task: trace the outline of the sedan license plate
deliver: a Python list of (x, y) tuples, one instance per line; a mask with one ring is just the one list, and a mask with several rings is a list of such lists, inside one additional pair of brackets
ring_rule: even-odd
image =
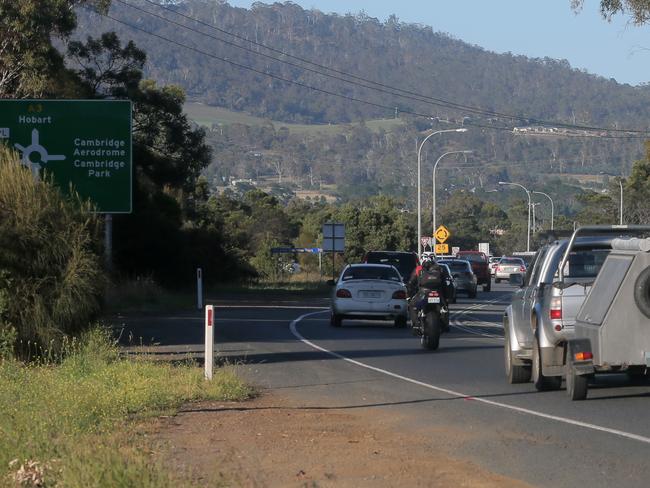
[(440, 297), (428, 297), (428, 303), (440, 303)]
[(379, 298), (383, 295), (381, 291), (362, 291), (360, 294), (361, 297), (366, 298)]

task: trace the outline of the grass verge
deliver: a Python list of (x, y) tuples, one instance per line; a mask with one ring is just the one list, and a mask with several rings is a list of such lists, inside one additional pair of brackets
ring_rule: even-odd
[(165, 487), (178, 486), (178, 481), (151, 456), (144, 437), (137, 435), (143, 420), (176, 411), (183, 403), (201, 400), (243, 400), (252, 394), (252, 390), (238, 379), (231, 368), (222, 368), (216, 371), (212, 382), (205, 382), (201, 370), (192, 364), (176, 365), (156, 363), (142, 359), (131, 360), (120, 357), (117, 347), (110, 342), (105, 332), (94, 330), (78, 342), (68, 345), (66, 358), (58, 364), (51, 363), (28, 365), (12, 360), (0, 361), (0, 486), (133, 487)]

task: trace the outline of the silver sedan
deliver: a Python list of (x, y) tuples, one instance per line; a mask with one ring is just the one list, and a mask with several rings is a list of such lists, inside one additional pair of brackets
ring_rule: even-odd
[(353, 264), (347, 266), (342, 272), (332, 293), (331, 308), (331, 326), (340, 327), (343, 319), (365, 319), (394, 320), (395, 327), (405, 327), (407, 322), (407, 296), (406, 287), (402, 282), (402, 278), (396, 268), (390, 265), (366, 264)]

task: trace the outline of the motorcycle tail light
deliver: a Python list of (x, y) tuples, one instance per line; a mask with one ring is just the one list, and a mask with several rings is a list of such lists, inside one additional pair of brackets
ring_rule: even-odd
[(336, 297), (341, 298), (351, 298), (352, 296), (350, 291), (346, 289), (343, 288), (336, 291)]
[(430, 297), (437, 297), (439, 296), (439, 292), (434, 290), (435, 291), (430, 291), (428, 295)]
[(406, 299), (406, 292), (403, 290), (397, 290), (399, 291), (395, 291), (392, 296), (393, 299)]

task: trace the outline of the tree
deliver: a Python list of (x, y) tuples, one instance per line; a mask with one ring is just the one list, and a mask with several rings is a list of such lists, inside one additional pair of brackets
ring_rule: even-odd
[(54, 95), (65, 89), (60, 86), (61, 79), (67, 77), (63, 56), (52, 44), (52, 38), (67, 40), (77, 24), (76, 6), (93, 3), (101, 10), (107, 8), (108, 0), (0, 0), (0, 98), (37, 98), (47, 95)]
[[(601, 0), (600, 5), (600, 10), (604, 17), (609, 18), (618, 13), (628, 13), (632, 16), (633, 22), (637, 25), (641, 25), (647, 23), (650, 19), (650, 0)], [(583, 8), (584, 0), (572, 0), (571, 4), (575, 11)]]

